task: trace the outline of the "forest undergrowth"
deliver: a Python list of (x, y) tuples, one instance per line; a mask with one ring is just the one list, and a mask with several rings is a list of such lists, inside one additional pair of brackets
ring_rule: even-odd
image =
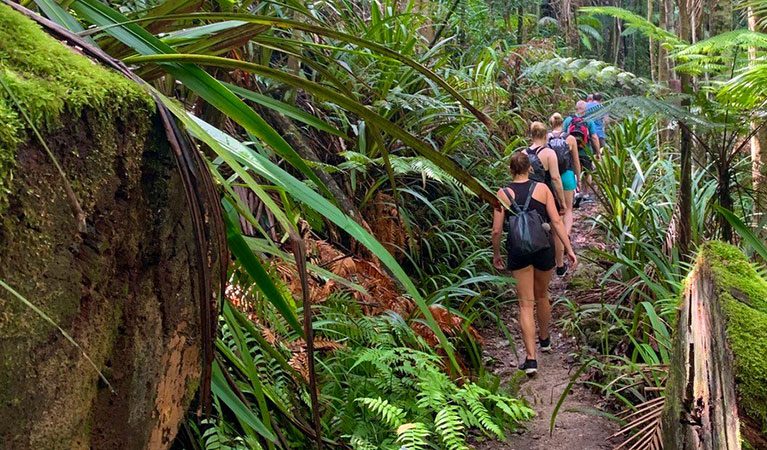
[[(173, 448), (237, 449), (338, 448), (364, 449), (513, 448), (514, 444), (576, 449), (614, 433), (615, 446), (660, 449), (660, 424), (676, 309), (695, 248), (707, 240), (720, 239), (740, 244), (758, 265), (767, 255), (759, 234), (764, 221), (760, 187), (766, 186), (747, 144), (761, 126), (767, 90), (764, 61), (747, 55), (767, 49), (763, 34), (739, 26), (733, 31), (711, 30), (704, 41), (687, 35), (685, 9), (670, 7), (676, 23), (656, 3), (637, 3), (629, 10), (611, 6), (577, 8), (569, 1), (555, 7), (492, 0), (440, 1), (202, 1), (168, 0), (111, 2), (34, 0), (21, 3), (59, 24), (72, 42), (95, 46), (124, 63), (195, 141), (213, 180), (212, 194), (220, 198), (230, 258), (225, 292), (213, 311), (217, 319), (214, 356), (202, 361), (211, 371), (189, 407)], [(540, 377), (524, 384), (512, 367), (515, 338), (513, 279), (493, 269), (490, 232), (496, 189), (508, 182), (508, 155), (526, 146), (528, 122), (572, 113), (576, 101), (595, 91), (605, 95), (602, 117), (609, 116), (605, 148), (593, 172), (597, 202), (580, 210), (574, 240), (581, 253), (581, 266), (555, 289), (557, 353), (543, 361)], [(551, 440), (580, 425), (594, 431), (580, 441)], [(22, 82), (11, 71), (0, 71), (9, 93)], [(35, 106), (22, 99), (10, 112)]]

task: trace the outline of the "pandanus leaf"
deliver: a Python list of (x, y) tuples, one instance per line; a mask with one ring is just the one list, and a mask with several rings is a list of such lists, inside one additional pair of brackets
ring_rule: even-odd
[[(274, 151), (315, 183), (328, 198), (334, 198), (325, 185), (312, 171), (306, 163), (286, 141), (262, 118), (233, 93), (201, 68), (193, 64), (173, 63), (162, 65), (166, 71), (204, 99), (261, 140)], [(174, 49), (136, 24), (120, 24), (128, 20), (121, 14), (96, 0), (76, 0), (71, 7), (80, 16), (97, 25), (120, 25), (107, 28), (107, 32), (139, 53), (145, 55), (176, 54)]]
[(289, 74), (283, 71), (257, 64), (219, 57), (202, 55), (163, 54), (157, 55), (129, 57), (124, 60), (130, 63), (177, 63), (181, 62), (239, 69), (271, 78), (304, 90), (316, 96), (334, 103), (358, 115), (379, 129), (400, 140), (447, 172), (484, 200), (493, 205), (497, 204), (497, 198), (481, 183), (452, 160), (408, 132), (398, 125), (388, 120), (359, 102), (340, 93), (304, 78)]

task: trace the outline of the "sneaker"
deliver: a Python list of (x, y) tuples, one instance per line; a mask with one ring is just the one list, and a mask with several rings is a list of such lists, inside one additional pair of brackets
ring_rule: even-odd
[(580, 194), (576, 194), (574, 198), (573, 208), (579, 208), (580, 206), (581, 200), (582, 202), (583, 196)]
[(535, 360), (526, 359), (524, 363), (523, 364), (519, 366), (519, 370), (523, 370), (527, 375), (533, 375), (537, 373), (537, 361)]
[(561, 277), (565, 276), (567, 273), (569, 268), (567, 264), (565, 263), (561, 266), (556, 268), (556, 274)]
[(539, 339), (540, 348), (542, 352), (549, 353), (552, 351), (551, 342), (551, 338), (550, 336), (545, 339)]
[(584, 195), (582, 199), (582, 203), (591, 203), (595, 202), (595, 199), (590, 195)]

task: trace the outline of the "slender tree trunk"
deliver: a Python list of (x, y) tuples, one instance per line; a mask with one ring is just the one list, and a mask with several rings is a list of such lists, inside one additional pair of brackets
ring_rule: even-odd
[[(656, 63), (657, 78), (655, 79), (661, 84), (666, 85), (669, 83), (671, 71), (669, 65), (669, 59), (667, 50), (660, 44), (658, 47), (658, 55)], [(660, 119), (657, 123), (658, 130), (657, 139), (658, 148), (662, 150), (667, 142), (671, 140), (671, 132), (665, 128), (668, 126), (668, 120), (664, 119)], [(670, 0), (659, 0), (658, 6), (659, 14), (659, 27), (665, 30), (669, 30), (668, 9), (668, 4)]]
[(621, 46), (620, 25), (619, 19), (615, 18), (613, 20), (612, 34), (611, 32), (612, 38), (611, 42), (612, 44), (612, 61), (614, 66), (618, 66), (620, 49)]
[[(692, 138), (691, 131), (685, 126), (681, 126), (680, 162), (680, 183), (678, 199), (678, 222), (677, 245), (682, 259), (687, 261), (692, 247), (692, 232), (691, 223), (692, 201)], [(680, 38), (689, 42), (693, 42), (692, 28), (693, 24), (687, 0), (679, 0)], [(686, 94), (692, 94), (692, 77), (684, 71), (681, 75), (681, 91)], [(690, 104), (689, 96), (682, 99), (682, 108), (689, 108)]]
[(517, 44), (521, 45), (524, 41), (524, 29), (523, 18), (524, 12), (521, 3), (517, 8), (516, 14), (517, 16)]
[[(650, 72), (650, 76), (652, 81), (658, 81), (657, 73), (655, 53), (655, 43), (653, 39), (649, 37), (649, 46)], [(652, 0), (647, 0), (647, 21), (653, 23), (654, 1)]]
[[(302, 158), (314, 162), (322, 162), (322, 161), (292, 121), (281, 113), (269, 108), (260, 108), (260, 110), (276, 128), (282, 132), (283, 136)], [(354, 202), (340, 186), (332, 176), (325, 171), (320, 169), (314, 169), (315, 173), (328, 188), (335, 198), (343, 212), (365, 228), (369, 229), (365, 221)]]
[(573, 0), (560, 0), (559, 22), (560, 28), (565, 31), (565, 39), (568, 46), (573, 50), (578, 49), (578, 32), (573, 13), (573, 6), (572, 4)]
[[(752, 185), (754, 192), (754, 212), (758, 214), (767, 212), (767, 127), (761, 127), (763, 128), (755, 133), (750, 142), (752, 166)], [(758, 25), (758, 19), (755, 15), (752, 8), (748, 7), (748, 26), (750, 31), (761, 31)], [(749, 60), (754, 61), (757, 57), (755, 48), (750, 47), (748, 52)], [(751, 130), (757, 129), (758, 123), (755, 121), (751, 121)]]

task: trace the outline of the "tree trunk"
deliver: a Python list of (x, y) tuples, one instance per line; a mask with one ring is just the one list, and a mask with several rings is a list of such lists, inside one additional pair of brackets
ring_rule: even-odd
[[(763, 127), (750, 139), (752, 171), (752, 185), (754, 193), (754, 213), (761, 214), (767, 212), (767, 127)], [(748, 7), (748, 26), (750, 31), (762, 31), (758, 26), (758, 20), (753, 11), (752, 7)], [(754, 61), (757, 56), (755, 48), (749, 46), (748, 55), (750, 61)], [(751, 129), (755, 130), (759, 124), (757, 121), (751, 121)]]
[[(279, 112), (269, 108), (260, 108), (260, 110), (269, 120), (274, 125), (275, 129), (281, 130), (283, 136), (286, 140), (296, 151), (301, 157), (309, 161), (321, 163), (323, 162), (304, 138), (300, 131), (290, 119)], [(324, 170), (314, 169), (313, 171), (322, 182), (326, 185), (337, 201), (343, 212), (353, 219), (362, 226), (368, 228), (356, 205), (343, 189), (338, 184), (332, 176)]]
[(559, 26), (561, 30), (564, 30), (565, 34), (565, 40), (567, 45), (572, 51), (578, 48), (578, 43), (579, 39), (577, 26), (574, 15), (573, 0), (560, 0), (559, 17)]
[[(650, 75), (652, 81), (658, 81), (658, 78), (656, 64), (656, 54), (655, 43), (653, 39), (649, 37), (649, 45)], [(648, 22), (653, 22), (654, 0), (647, 0), (647, 17)]]
[[(677, 244), (680, 254), (684, 261), (689, 256), (692, 248), (693, 240), (691, 224), (692, 204), (692, 135), (690, 129), (685, 126), (681, 126), (680, 159), (680, 181), (678, 201)], [(693, 24), (689, 9), (687, 0), (679, 0), (680, 38), (689, 42), (693, 42), (692, 28)], [(692, 79), (687, 72), (680, 75), (682, 92), (689, 95), (693, 94)], [(689, 97), (684, 97), (682, 101), (682, 109), (688, 109), (690, 105)]]
[[(171, 144), (153, 99), (135, 83), (84, 58), (87, 43), (75, 53), (41, 31), (37, 25), (0, 3), (0, 58), (6, 71), (20, 81), (11, 89), (32, 118), (50, 114), (50, 123), (37, 122), (44, 141), (68, 179), (87, 220), (85, 232), (79, 231), (52, 158), (21, 118), (15, 140), (0, 140), (0, 154), (13, 158), (0, 164), (14, 172), (0, 198), (0, 279), (41, 310), (80, 346), (76, 348), (57, 328), (4, 289), (0, 300), (0, 447), (18, 449), (164, 449), (170, 446), (201, 381), (203, 344), (202, 333), (212, 323), (200, 321), (200, 304), (212, 305), (216, 275), (200, 276), (201, 270), (221, 259), (199, 245), (199, 231), (214, 236), (218, 201), (204, 205), (205, 211), (191, 209), (188, 179), (174, 151), (178, 137), (171, 129)], [(57, 67), (37, 67), (26, 58), (17, 60), (10, 48), (47, 55)], [(35, 94), (61, 101), (62, 110), (47, 110), (48, 105), (26, 99), (31, 85)], [(11, 122), (19, 118), (17, 103), (1, 94), (0, 109), (13, 112)], [(205, 165), (192, 175), (195, 184), (210, 181)], [(201, 230), (195, 226), (201, 213), (209, 228)], [(65, 71), (66, 77), (50, 72)]]

